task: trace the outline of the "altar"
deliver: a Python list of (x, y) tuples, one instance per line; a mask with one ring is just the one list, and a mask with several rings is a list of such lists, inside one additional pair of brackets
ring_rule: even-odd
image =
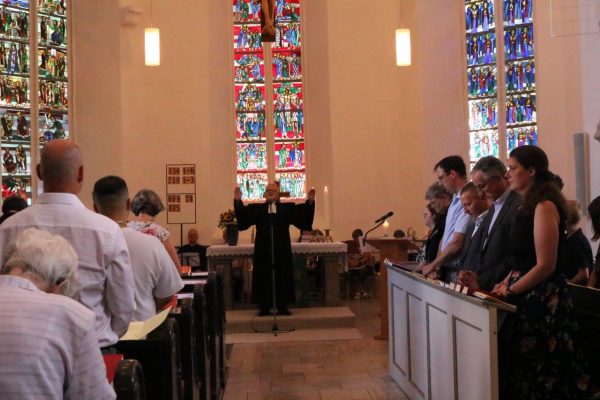
[[(341, 303), (339, 292), (339, 273), (347, 270), (347, 244), (340, 242), (327, 243), (315, 242), (302, 242), (298, 243), (292, 243), (292, 255), (319, 256), (324, 260), (324, 295), (323, 304), (326, 306), (339, 306)], [(253, 256), (254, 244), (241, 244), (236, 246), (220, 245), (213, 245), (207, 248), (207, 257), (209, 270), (215, 270), (216, 267), (222, 265), (224, 268), (224, 283), (225, 305), (226, 309), (231, 309), (233, 304), (232, 297), (232, 260), (242, 258), (250, 258)]]

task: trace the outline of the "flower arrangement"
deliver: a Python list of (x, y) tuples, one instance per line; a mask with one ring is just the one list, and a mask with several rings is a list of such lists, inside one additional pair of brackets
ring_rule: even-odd
[(219, 228), (224, 229), (228, 226), (235, 225), (237, 225), (237, 219), (236, 219), (234, 211), (231, 209), (229, 209), (224, 212), (220, 214), (218, 226)]

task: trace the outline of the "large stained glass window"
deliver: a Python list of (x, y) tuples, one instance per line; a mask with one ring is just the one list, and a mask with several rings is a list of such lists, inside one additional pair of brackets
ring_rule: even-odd
[[(535, 68), (533, 42), (532, 0), (467, 0), (465, 4), (468, 112), (470, 145), (469, 150), (471, 165), (480, 158), (489, 155), (500, 157), (501, 148), (506, 144), (505, 149), (509, 152), (517, 146), (525, 144), (537, 144), (537, 134), (535, 104)], [(498, 23), (502, 26), (501, 34), (496, 33)], [(499, 109), (499, 104), (504, 105), (503, 109)]]
[(301, 42), (300, 13), (300, 0), (274, 0), (276, 27), (274, 42), (261, 43), (261, 0), (233, 0), (234, 25), (233, 30), (235, 93), (237, 182), (245, 199), (253, 200), (262, 198), (267, 183), (274, 178), (280, 182), (281, 190), (293, 198), (303, 198), (306, 193), (306, 177)]
[[(36, 128), (39, 132), (39, 143), (42, 144), (54, 138), (68, 137), (67, 68), (67, 4), (65, 0), (39, 0), (31, 2), (22, 0), (4, 0), (0, 6), (0, 125), (2, 130), (1, 143), (3, 157), (2, 172), (2, 198), (17, 194), (31, 203), (32, 191), (32, 165), (34, 165), (32, 146), (37, 144), (38, 137), (35, 133)], [(33, 30), (29, 28), (32, 23), (37, 24), (37, 36), (34, 49), (30, 45)], [(31, 95), (38, 98), (32, 103)], [(40, 115), (32, 120), (32, 116)]]

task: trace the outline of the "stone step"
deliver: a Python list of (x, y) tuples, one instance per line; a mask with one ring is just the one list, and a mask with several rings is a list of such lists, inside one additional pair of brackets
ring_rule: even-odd
[[(355, 328), (355, 314), (347, 307), (316, 307), (312, 308), (291, 308), (292, 316), (277, 316), (277, 326), (279, 330), (293, 329), (297, 330), (304, 329), (322, 329), (351, 328)], [(274, 322), (273, 316), (257, 317), (257, 310), (228, 310), (226, 313), (226, 333), (237, 333), (261, 331), (268, 331), (272, 329)]]

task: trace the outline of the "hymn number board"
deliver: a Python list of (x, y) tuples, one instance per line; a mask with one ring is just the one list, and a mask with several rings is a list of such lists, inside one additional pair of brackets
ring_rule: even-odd
[(167, 222), (170, 224), (192, 224), (196, 223), (196, 168), (195, 164), (166, 164), (167, 202), (166, 206), (167, 212)]

